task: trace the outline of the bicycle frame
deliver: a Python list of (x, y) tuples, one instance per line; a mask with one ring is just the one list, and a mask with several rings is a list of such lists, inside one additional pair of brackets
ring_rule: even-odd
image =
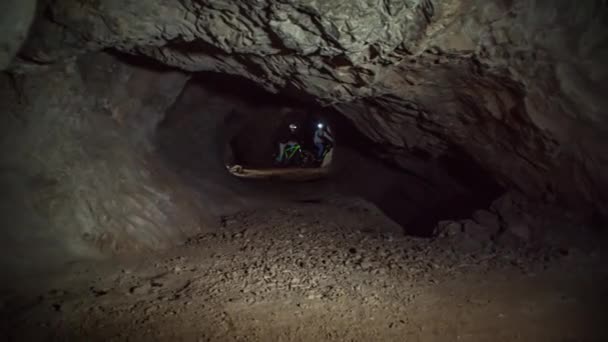
[[(293, 161), (297, 162), (299, 166), (306, 167), (310, 167), (314, 164), (318, 163), (318, 161), (313, 154), (305, 150), (303, 150), (301, 144), (293, 144), (295, 145), (286, 146), (282, 154), (283, 158), (281, 163), (287, 164), (291, 164)], [(321, 161), (326, 155), (330, 149), (326, 149), (324, 152)]]
[(301, 150), (301, 146), (298, 144), (296, 144), (285, 148), (284, 153), (285, 158), (286, 156), (286, 160), (290, 160), (295, 154)]
[(321, 157), (321, 159), (322, 161), (329, 152), (332, 148), (333, 147), (325, 147), (323, 153)]

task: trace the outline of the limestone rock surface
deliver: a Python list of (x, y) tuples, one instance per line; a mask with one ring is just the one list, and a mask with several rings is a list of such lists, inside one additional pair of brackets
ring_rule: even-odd
[(608, 85), (608, 10), (604, 0), (578, 2), (567, 0), (457, 0), (443, 1), (421, 0), (263, 0), (229, 1), (218, 0), (148, 1), (107, 0), (87, 1), (66, 0), (50, 2), (34, 25), (30, 38), (10, 68), (16, 72), (24, 72), (89, 51), (109, 49), (151, 57), (165, 64), (191, 72), (212, 71), (243, 76), (270, 90), (313, 99), (336, 108), (385, 151), (383, 158), (406, 165), (403, 155), (414, 150), (422, 151), (431, 158), (439, 158), (455, 148), (466, 153), (495, 176), (503, 186), (518, 190), (535, 199), (562, 204), (578, 211), (608, 216), (608, 126), (606, 89)]

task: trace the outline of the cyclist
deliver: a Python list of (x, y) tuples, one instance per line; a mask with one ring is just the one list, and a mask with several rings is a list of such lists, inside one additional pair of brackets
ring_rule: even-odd
[(327, 147), (333, 145), (334, 140), (332, 135), (330, 127), (322, 123), (318, 123), (317, 128), (314, 133), (313, 138), (313, 142), (316, 149), (317, 155), (316, 153), (317, 160), (321, 160), (325, 151)]
[(289, 126), (289, 131), (284, 133), (280, 136), (278, 140), (279, 144), (279, 154), (277, 155), (276, 162), (281, 164), (284, 160), (284, 152), (287, 147), (298, 145), (298, 138), (296, 134), (297, 129), (297, 125), (292, 122)]

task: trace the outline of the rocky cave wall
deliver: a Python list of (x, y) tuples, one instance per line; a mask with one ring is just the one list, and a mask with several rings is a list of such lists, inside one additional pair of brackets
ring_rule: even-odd
[(607, 10), (605, 1), (535, 0), (469, 0), (436, 1), (428, 0), (386, 1), (279, 1), (273, 0), (228, 2), (219, 0), (126, 2), (109, 0), (89, 2), (74, 1), (52, 2), (33, 28), (31, 35), (11, 69), (25, 72), (87, 51), (111, 48), (130, 53), (150, 56), (165, 64), (191, 71), (213, 71), (243, 76), (273, 91), (281, 90), (331, 105), (350, 118), (373, 140), (386, 147), (384, 157), (398, 163), (412, 150), (417, 149), (436, 157), (457, 146), (494, 174), (505, 187), (516, 189), (529, 197), (565, 206), (581, 213), (607, 215), (606, 109), (607, 101), (602, 92), (608, 83)]
[(37, 10), (37, 0), (6, 0), (0, 3), (0, 31), (4, 35), (0, 39), (0, 70), (4, 70), (13, 60), (21, 48), (28, 35), (30, 27), (36, 16)]
[(76, 61), (55, 66), (43, 72), (13, 77), (1, 76), (0, 98), (4, 111), (1, 117), (0, 164), (2, 188), (0, 203), (2, 220), (0, 236), (2, 271), (15, 272), (47, 271), (64, 262), (85, 257), (97, 257), (104, 254), (160, 248), (175, 244), (210, 225), (209, 217), (204, 215), (193, 192), (155, 156), (149, 134), (181, 91), (188, 77), (180, 72), (163, 72), (130, 66), (106, 54), (85, 55)]

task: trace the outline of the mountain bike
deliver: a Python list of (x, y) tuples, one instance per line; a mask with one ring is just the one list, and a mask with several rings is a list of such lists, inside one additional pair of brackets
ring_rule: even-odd
[(315, 167), (316, 161), (314, 155), (310, 152), (303, 149), (298, 143), (286, 146), (284, 150), (282, 161), (277, 163), (278, 166), (287, 167), (291, 166), (304, 167)]
[(317, 159), (317, 161), (320, 166), (323, 162), (328, 153), (332, 150), (333, 146), (333, 144), (326, 144), (326, 145), (322, 154), (321, 158)]

